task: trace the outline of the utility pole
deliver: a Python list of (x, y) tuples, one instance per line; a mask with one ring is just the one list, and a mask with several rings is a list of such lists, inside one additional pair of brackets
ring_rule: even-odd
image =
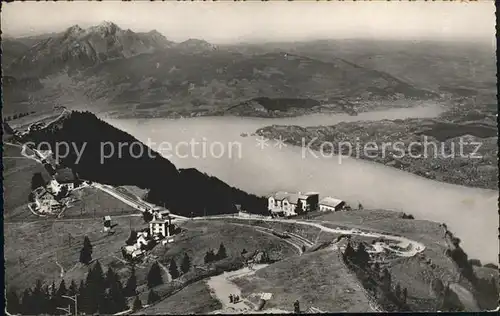
[[(62, 295), (61, 297), (70, 299), (74, 301), (75, 307), (75, 316), (78, 315), (78, 311), (77, 306), (78, 308), (77, 301), (77, 295), (75, 294), (74, 296), (70, 296)], [(71, 315), (70, 309), (70, 305), (68, 305), (68, 315)]]
[(69, 304), (68, 307), (69, 308), (65, 308), (57, 307), (57, 309), (67, 312), (67, 315), (71, 315), (70, 306)]

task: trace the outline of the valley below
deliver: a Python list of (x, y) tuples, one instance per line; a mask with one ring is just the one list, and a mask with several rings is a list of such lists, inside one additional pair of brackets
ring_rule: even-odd
[[(69, 294), (79, 306), (70, 306), (67, 313), (127, 315), (273, 313), (468, 311), (494, 310), (498, 300), (498, 120), (491, 46), (466, 43), (445, 44), (428, 41), (313, 40), (308, 42), (216, 45), (194, 37), (175, 43), (156, 30), (136, 32), (107, 21), (84, 29), (75, 24), (62, 32), (2, 40), (4, 78), (2, 84), (5, 266), (9, 314), (59, 314)], [(277, 199), (277, 191), (289, 196)]]

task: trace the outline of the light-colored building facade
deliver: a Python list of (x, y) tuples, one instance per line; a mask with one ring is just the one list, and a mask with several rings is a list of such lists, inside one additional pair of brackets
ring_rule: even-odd
[(164, 238), (165, 237), (170, 237), (172, 234), (171, 227), (172, 229), (171, 219), (169, 215), (168, 214), (164, 217), (159, 213), (153, 213), (154, 219), (149, 223), (151, 236), (155, 236), (156, 235)]
[(292, 216), (298, 215), (299, 213), (304, 212), (314, 211), (317, 209), (318, 205), (319, 194), (314, 192), (304, 193), (306, 194), (298, 193), (278, 192), (268, 197), (268, 210), (275, 215)]

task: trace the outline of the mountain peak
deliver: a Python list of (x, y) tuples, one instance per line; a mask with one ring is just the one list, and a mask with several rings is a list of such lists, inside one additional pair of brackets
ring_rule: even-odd
[(213, 50), (217, 49), (217, 46), (210, 43), (204, 40), (200, 39), (191, 38), (178, 44), (178, 47), (185, 49), (193, 50)]
[(103, 28), (117, 28), (117, 25), (114, 23), (110, 21), (105, 21), (101, 22), (98, 26), (98, 27)]
[(109, 21), (103, 21), (98, 25), (90, 28), (89, 30), (94, 31), (105, 34), (115, 34), (118, 30), (122, 30), (114, 23)]
[(159, 35), (163, 36), (162, 34), (155, 29), (154, 29), (150, 31), (149, 30), (148, 34), (153, 35)]
[(78, 25), (73, 25), (66, 30), (65, 34), (68, 35), (75, 35), (80, 33), (84, 30)]

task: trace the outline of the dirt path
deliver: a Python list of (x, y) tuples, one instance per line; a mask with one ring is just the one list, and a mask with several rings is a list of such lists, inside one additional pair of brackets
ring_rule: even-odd
[[(266, 309), (262, 311), (255, 311), (255, 305), (242, 297), (240, 288), (230, 280), (232, 279), (251, 275), (258, 270), (268, 265), (265, 264), (254, 265), (253, 270), (247, 267), (234, 271), (228, 272), (209, 278), (206, 282), (211, 291), (216, 299), (220, 301), (223, 307), (219, 310), (212, 312), (212, 314), (235, 314), (264, 313), (289, 313), (288, 311), (273, 309)], [(231, 294), (240, 296), (240, 301), (237, 303), (231, 303), (229, 297)]]
[[(346, 229), (325, 227), (319, 222), (283, 219), (265, 218), (259, 218), (258, 220), (270, 222), (280, 222), (291, 223), (315, 227), (327, 232), (346, 235), (355, 235), (365, 237), (382, 238), (394, 241), (397, 241), (401, 248), (410, 248), (406, 250), (398, 250), (383, 243), (379, 243), (378, 246), (383, 248), (401, 257), (412, 257), (426, 249), (425, 245), (419, 242), (404, 237), (386, 234), (363, 231), (359, 229)], [(249, 217), (243, 217), (227, 215), (217, 215), (219, 216), (196, 217), (193, 219), (198, 220), (214, 219), (235, 218), (242, 220), (256, 220), (257, 218)]]
[(172, 282), (173, 279), (172, 278), (169, 271), (161, 262), (157, 261), (156, 261), (160, 267), (161, 268), (163, 269), (167, 277), (167, 282)]
[(59, 266), (61, 271), (60, 274), (60, 278), (63, 278), (64, 276), (65, 271), (64, 270), (63, 266), (56, 260), (55, 261), (56, 265), (58, 265)]

